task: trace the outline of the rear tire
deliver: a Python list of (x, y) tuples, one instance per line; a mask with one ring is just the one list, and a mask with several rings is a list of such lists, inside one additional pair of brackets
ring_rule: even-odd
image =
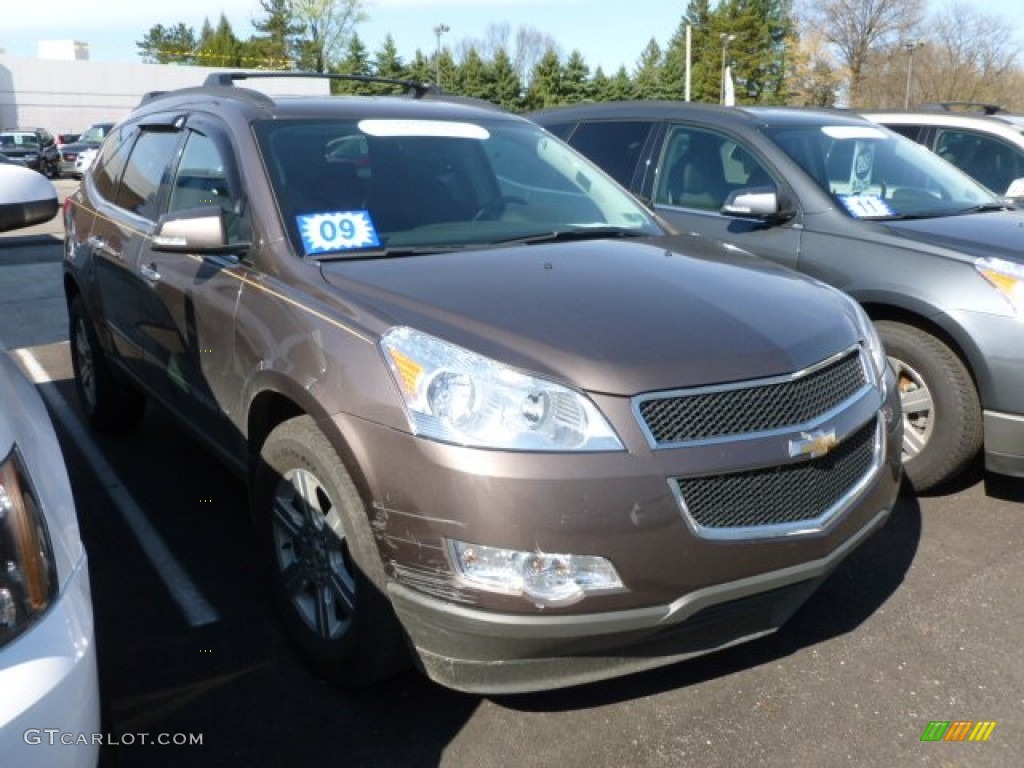
[(365, 507), (339, 456), (309, 416), (299, 416), (281, 424), (272, 431), (263, 445), (255, 486), (255, 505), (262, 537), (270, 554), (274, 599), (287, 632), (308, 663), (322, 676), (344, 687), (365, 686), (387, 678), (407, 668), (410, 662), (403, 632), (389, 602), (352, 556), (353, 549), (365, 557), (377, 557), (371, 542), (360, 545), (354, 538), (357, 516), (365, 516)]
[(876, 326), (896, 375), (900, 395), (904, 430), (903, 447), (903, 466), (905, 475), (915, 492), (924, 492), (951, 481), (973, 461), (983, 444), (983, 419), (978, 393), (968, 369), (956, 353), (940, 339), (913, 326), (891, 321), (878, 321)]
[(93, 322), (86, 309), (81, 297), (75, 297), (69, 309), (69, 333), (72, 364), (79, 401), (90, 425), (99, 431), (108, 432), (125, 431), (137, 425), (143, 416), (145, 408), (145, 396), (136, 388), (119, 377), (109, 363), (97, 337)]

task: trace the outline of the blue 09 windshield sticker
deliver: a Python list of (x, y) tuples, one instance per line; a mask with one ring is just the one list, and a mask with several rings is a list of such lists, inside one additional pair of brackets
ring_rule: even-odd
[(364, 210), (356, 210), (311, 214), (305, 214), (296, 216), (305, 256), (324, 253), (380, 246), (380, 241), (368, 211)]
[(849, 195), (847, 196), (840, 196), (840, 200), (852, 216), (859, 218), (873, 218), (888, 217), (893, 215), (892, 209), (879, 197), (872, 195)]

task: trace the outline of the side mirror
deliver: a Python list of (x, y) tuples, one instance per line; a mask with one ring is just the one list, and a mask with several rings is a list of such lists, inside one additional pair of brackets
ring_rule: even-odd
[(784, 221), (792, 217), (790, 212), (781, 210), (778, 192), (776, 188), (772, 186), (746, 188), (732, 191), (719, 211), (724, 215), (738, 218), (751, 219), (773, 223)]
[(249, 249), (251, 243), (229, 242), (223, 209), (218, 206), (204, 206), (166, 214), (159, 219), (152, 241), (153, 250), (182, 253), (240, 253)]
[(0, 232), (17, 229), (48, 221), (55, 217), (59, 209), (57, 190), (52, 183), (41, 174), (28, 168), (11, 164), (0, 164)]

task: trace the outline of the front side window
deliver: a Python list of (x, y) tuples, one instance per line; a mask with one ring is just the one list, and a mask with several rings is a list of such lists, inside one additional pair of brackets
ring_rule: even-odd
[(876, 126), (875, 125), (786, 125), (769, 128), (767, 132), (782, 150), (853, 218), (876, 219), (940, 216), (973, 211), (999, 202), (989, 191), (921, 145)]
[(515, 242), (530, 239), (578, 236), (612, 228), (624, 234), (657, 234), (662, 232), (642, 207), (595, 165), (535, 125), (517, 120), (484, 118), (478, 122), (435, 120), (369, 118), (361, 120), (279, 120), (258, 122), (253, 126), (283, 222), (297, 251), (307, 257), (328, 254), (357, 256), (366, 251), (447, 249)]
[(937, 154), (956, 166), (997, 194), (1005, 194), (1013, 181), (1024, 176), (1024, 150), (1013, 146), (1002, 139), (973, 131), (957, 129), (940, 129), (937, 136), (935, 150)]
[(169, 213), (198, 208), (215, 207), (221, 209), (230, 243), (241, 239), (241, 224), (237, 197), (232, 191), (228, 176), (228, 168), (224, 157), (215, 142), (209, 137), (196, 131), (189, 131), (170, 189), (170, 194), (167, 209)]
[(152, 221), (157, 219), (161, 184), (173, 158), (180, 136), (176, 131), (151, 131), (143, 130), (133, 147), (123, 174), (115, 199), (117, 205)]
[(746, 147), (727, 135), (693, 126), (675, 125), (670, 128), (659, 168), (659, 175), (655, 185), (654, 203), (714, 211), (719, 211), (732, 192), (742, 189), (770, 187), (775, 185), (774, 179), (762, 162)]

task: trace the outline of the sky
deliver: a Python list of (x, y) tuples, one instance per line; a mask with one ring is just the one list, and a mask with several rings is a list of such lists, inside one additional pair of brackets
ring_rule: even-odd
[[(363, 4), (370, 18), (355, 29), (372, 56), (390, 33), (404, 62), (411, 60), (417, 49), (430, 56), (438, 46), (434, 28), (443, 24), (451, 29), (441, 36), (441, 45), (455, 50), (462, 39), (483, 39), (490, 25), (505, 24), (513, 31), (525, 26), (551, 36), (561, 48), (563, 56), (578, 49), (593, 72), (599, 66), (610, 76), (622, 65), (631, 73), (651, 38), (664, 47), (678, 27), (687, 4), (686, 0), (366, 0)], [(255, 33), (250, 22), (265, 15), (258, 0), (174, 0), (167, 11), (159, 10), (162, 4), (125, 0), (1, 0), (6, 7), (0, 14), (0, 48), (10, 55), (36, 57), (39, 40), (74, 40), (88, 43), (91, 60), (138, 62), (136, 43), (157, 23), (171, 28), (180, 22), (192, 27), (198, 34), (207, 18), (215, 26), (223, 12), (237, 37), (246, 39)], [(982, 12), (1004, 18), (1019, 30), (1017, 37), (1024, 47), (1024, 20), (1020, 11), (1022, 0), (985, 0)], [(942, 0), (929, 0), (932, 7), (942, 6)]]

